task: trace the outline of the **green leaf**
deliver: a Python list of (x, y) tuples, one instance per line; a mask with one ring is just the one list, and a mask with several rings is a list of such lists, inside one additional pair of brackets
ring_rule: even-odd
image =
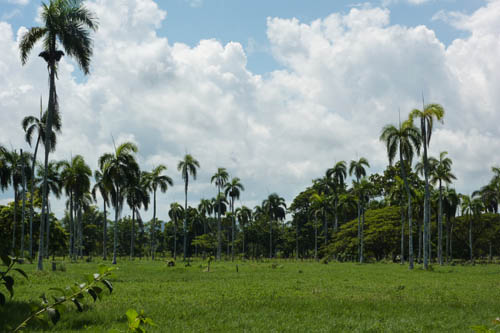
[(113, 290), (113, 286), (112, 285), (108, 280), (104, 279), (101, 282), (109, 289), (110, 293), (111, 294)]
[(9, 256), (7, 255), (4, 255), (0, 256), (0, 257), (2, 261), (5, 266), (10, 266), (11, 262), (11, 260)]
[(90, 289), (87, 290), (87, 291), (89, 295), (93, 298), (94, 302), (97, 300), (97, 295), (94, 290)]
[(1, 306), (5, 305), (6, 301), (6, 300), (5, 296), (1, 293), (0, 294), (0, 304)]
[(107, 271), (107, 267), (104, 265), (99, 265), (98, 271), (100, 275), (102, 275), (106, 273)]
[(126, 315), (129, 322), (130, 323), (134, 322), (138, 316), (138, 314), (136, 310), (132, 309), (128, 309), (126, 312)]
[[(85, 278), (88, 284), (92, 284), (90, 283), (94, 282), (94, 278), (92, 274), (87, 274), (86, 273)], [(83, 289), (85, 286), (86, 285), (82, 284), (79, 286)]]
[(102, 297), (102, 289), (100, 287), (94, 286), (93, 288), (92, 286), (92, 290), (96, 293), (97, 296), (101, 301)]
[(81, 304), (77, 299), (73, 298), (72, 300), (75, 305), (76, 305), (77, 309), (79, 312), (83, 312), (83, 309)]
[(28, 277), (26, 273), (21, 269), (17, 268), (14, 268), (14, 270), (18, 272), (27, 279), (28, 279)]
[(49, 307), (48, 309), (47, 307), (47, 312), (49, 316), (49, 317), (54, 325), (58, 322), (60, 318), (60, 314), (59, 311), (53, 308)]
[(121, 331), (115, 328), (108, 330), (107, 333), (122, 333)]

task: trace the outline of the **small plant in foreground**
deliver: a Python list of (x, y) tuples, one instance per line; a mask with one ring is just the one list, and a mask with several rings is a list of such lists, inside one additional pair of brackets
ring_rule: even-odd
[(64, 309), (64, 303), (69, 301), (73, 303), (79, 312), (83, 312), (83, 308), (81, 302), (86, 294), (90, 295), (94, 301), (102, 298), (102, 289), (96, 284), (101, 283), (112, 293), (113, 289), (112, 284), (106, 278), (110, 276), (114, 268), (109, 268), (105, 266), (99, 266), (99, 273), (89, 274), (85, 276), (87, 283), (77, 283), (65, 289), (59, 288), (50, 288), (49, 290), (58, 292), (61, 296), (52, 296), (53, 302), (49, 301), (45, 293), (40, 296), (42, 300), (41, 304), (34, 303), (30, 304), (32, 312), (13, 332), (17, 332), (23, 329), (31, 320), (36, 319), (43, 327), (49, 328), (49, 319), (55, 325), (60, 319), (61, 313)]
[[(146, 326), (157, 326), (152, 319), (146, 316), (143, 310), (139, 313), (133, 309), (129, 309), (126, 313), (128, 324), (128, 328), (127, 332), (138, 332), (142, 333), (146, 332)], [(110, 333), (124, 333), (117, 329), (112, 329), (107, 332)]]
[[(9, 293), (11, 299), (15, 293), (13, 288), (14, 284), (14, 278), (7, 274), (12, 270), (16, 271), (27, 279), (28, 279), (26, 274), (22, 269), (12, 267), (19, 262), (18, 259), (6, 255), (2, 255), (1, 258), (3, 265), (7, 266), (7, 269), (4, 271), (0, 271), (0, 284), (3, 284)], [(0, 291), (0, 306), (5, 305), (6, 301), (5, 295)]]

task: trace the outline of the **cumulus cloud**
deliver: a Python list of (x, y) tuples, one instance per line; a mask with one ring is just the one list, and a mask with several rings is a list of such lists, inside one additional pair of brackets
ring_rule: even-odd
[[(165, 218), (169, 203), (183, 198), (182, 180), (175, 166), (187, 151), (200, 160), (201, 168), (197, 180), (190, 183), (189, 201), (194, 204), (201, 198), (215, 196), (215, 187), (208, 181), (218, 166), (227, 167), (231, 175), (240, 177), (246, 186), (241, 202), (252, 207), (274, 190), (289, 200), (337, 161), (366, 156), (372, 165), (371, 172), (381, 171), (387, 164), (385, 148), (377, 139), (384, 124), (398, 121), (398, 107), (404, 114), (421, 105), (422, 90), (427, 102), (440, 102), (446, 109), (445, 125), (437, 125), (431, 144), (431, 153), (448, 150), (458, 177), (457, 190), (469, 192), (488, 181), (490, 165), (500, 164), (500, 157), (492, 153), (500, 149), (500, 136), (496, 125), (500, 119), (494, 109), (500, 103), (497, 92), (500, 86), (496, 73), (500, 70), (500, 36), (495, 18), (500, 14), (500, 1), (491, 1), (483, 8), (468, 16), (462, 16), (458, 25), (471, 32), (470, 37), (455, 40), (448, 48), (443, 45), (432, 30), (424, 26), (408, 27), (391, 24), (388, 8), (355, 7), (345, 14), (336, 13), (311, 22), (301, 22), (296, 19), (267, 18), (267, 33), (273, 55), (283, 68), (259, 77), (247, 68), (247, 54), (239, 42), (223, 44), (214, 39), (202, 40), (193, 47), (180, 43), (172, 43), (156, 32), (168, 14), (150, 0), (95, 0), (87, 4), (100, 17), (100, 29), (95, 36), (95, 54), (92, 60), (92, 75), (83, 82), (75, 79), (76, 66), (70, 59), (62, 58), (58, 83), (64, 132), (54, 157), (62, 160), (81, 153), (94, 169), (100, 155), (113, 149), (112, 136), (118, 143), (128, 139), (138, 143), (140, 164), (147, 170), (160, 163), (165, 163), (176, 184), (159, 202), (159, 216)], [(15, 35), (8, 23), (0, 22), (0, 48), (4, 51), (0, 60), (0, 98), (1, 143), (25, 147), (19, 122), (27, 114), (38, 114), (39, 95), (47, 96), (47, 67), (34, 51), (27, 65), (21, 69), (16, 43), (24, 28)], [(62, 203), (55, 210), (61, 214)]]

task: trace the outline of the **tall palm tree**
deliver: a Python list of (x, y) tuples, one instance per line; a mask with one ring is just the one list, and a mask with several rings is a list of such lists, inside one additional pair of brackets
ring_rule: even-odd
[[(200, 203), (198, 206), (198, 210), (203, 220), (203, 234), (207, 234), (207, 215), (211, 215), (214, 209), (211, 200), (207, 199), (201, 199)], [(206, 253), (206, 249), (204, 248), (203, 254), (203, 258), (205, 259)]]
[[(366, 176), (366, 172), (365, 167), (370, 167), (369, 163), (367, 159), (362, 157), (357, 161), (352, 159), (349, 166), (349, 175), (352, 177), (353, 173), (356, 178), (356, 183), (360, 184), (359, 183), (361, 178)], [(361, 216), (362, 212), (361, 211), (361, 204), (362, 198), (358, 195), (357, 209), (358, 217), (358, 238), (359, 242), (358, 247), (358, 253), (361, 261)]]
[(345, 185), (345, 180), (347, 176), (347, 165), (345, 161), (340, 161), (335, 164), (332, 168), (327, 169), (326, 176), (331, 179), (333, 188), (334, 200), (334, 214), (335, 218), (334, 227), (334, 231), (337, 232), (338, 228), (338, 206), (339, 196)]
[(442, 242), (443, 226), (442, 219), (443, 211), (442, 204), (443, 190), (442, 183), (449, 184), (457, 177), (451, 172), (452, 160), (445, 155), (449, 154), (445, 151), (440, 153), (439, 158), (437, 161), (434, 171), (431, 175), (430, 183), (434, 185), (438, 184), (439, 188), (439, 195), (438, 228), (438, 258), (440, 265), (443, 265)]
[[(217, 171), (211, 178), (211, 183), (215, 183), (217, 187), (218, 191), (217, 197), (219, 197), (221, 192), (221, 188), (225, 185), (229, 178), (229, 174), (227, 172), (225, 168), (219, 167)], [(217, 209), (218, 221), (217, 242), (218, 240), (217, 255), (217, 259), (221, 261), (222, 241), (222, 233), (221, 216), (221, 212), (220, 201), (218, 201)]]
[(412, 230), (413, 230), (412, 221), (412, 199), (411, 192), (408, 180), (406, 168), (411, 169), (412, 162), (414, 155), (419, 155), (421, 144), (421, 137), (418, 130), (411, 121), (405, 121), (397, 127), (391, 124), (384, 127), (381, 134), (380, 139), (386, 146), (390, 165), (392, 165), (397, 153), (399, 154), (400, 168), (400, 173), (406, 190), (408, 202), (408, 216), (409, 238), (409, 269), (414, 269), (413, 239)]
[(186, 154), (183, 159), (184, 160), (179, 161), (177, 168), (179, 172), (180, 171), (185, 184), (185, 201), (184, 214), (185, 212), (183, 229), (184, 237), (184, 243), (183, 250), (184, 248), (183, 258), (185, 261), (187, 253), (187, 195), (189, 180), (189, 175), (191, 175), (195, 181), (196, 180), (197, 170), (200, 166), (199, 162), (190, 154)]
[[(90, 30), (96, 31), (98, 26), (96, 17), (82, 5), (82, 1), (62, 0), (50, 0), (49, 4), (42, 4), (41, 16), (43, 27), (33, 27), (22, 36), (19, 45), (21, 61), (23, 65), (27, 62), (29, 54), (39, 40), (43, 40), (43, 51), (38, 55), (46, 61), (49, 74), (49, 96), (46, 132), (52, 133), (53, 120), (54, 114), (58, 112), (58, 99), (56, 91), (55, 80), (57, 76), (57, 64), (65, 52), (58, 50), (59, 42), (67, 54), (75, 59), (84, 74), (89, 74), (90, 58), (92, 54), (92, 40), (90, 36)], [(50, 147), (50, 138), (48, 134), (45, 139), (45, 167), (47, 170)], [(42, 219), (45, 214), (45, 202), (47, 198), (47, 186), (44, 180), (42, 195)], [(39, 252), (38, 270), (43, 270), (43, 256)]]
[(94, 175), (95, 184), (92, 189), (92, 194), (93, 198), (97, 203), (97, 193), (99, 193), (103, 201), (103, 256), (103, 260), (107, 260), (107, 213), (106, 209), (110, 204), (110, 189), (106, 187), (106, 183), (103, 174), (103, 170), (95, 170)]
[(434, 119), (442, 122), (445, 112), (443, 107), (438, 104), (423, 104), (423, 110), (415, 109), (410, 112), (409, 121), (413, 123), (414, 118), (420, 118), (421, 138), (422, 136), (423, 150), (424, 178), (425, 182), (424, 213), (424, 269), (428, 269), (429, 256), (428, 245), (430, 242), (430, 196), (429, 179), (430, 171), (429, 173), (428, 151), (433, 129)]
[(475, 198), (468, 195), (461, 195), (461, 206), (462, 214), (467, 215), (469, 223), (469, 242), (470, 260), (472, 264), (474, 262), (473, 249), (472, 228), (473, 230), (473, 216), (480, 216), (481, 211), (484, 207), (480, 198), (476, 197)]
[(135, 218), (139, 211), (143, 206), (146, 211), (148, 209), (149, 201), (150, 203), (149, 189), (151, 185), (150, 181), (151, 181), (149, 173), (142, 172), (138, 174), (136, 178), (130, 179), (124, 190), (124, 196), (126, 197), (127, 203), (130, 208), (132, 212), (131, 238), (130, 245), (130, 257), (131, 261), (134, 257), (135, 237)]
[(147, 173), (146, 178), (148, 186), (153, 192), (153, 219), (151, 231), (151, 250), (152, 260), (155, 260), (156, 245), (155, 238), (156, 214), (156, 193), (159, 188), (162, 193), (167, 192), (168, 186), (173, 186), (173, 179), (166, 175), (162, 175), (163, 172), (167, 170), (167, 166), (161, 164), (156, 167), (149, 173)]
[(318, 243), (317, 239), (318, 237), (317, 226), (318, 214), (320, 214), (324, 217), (325, 209), (325, 203), (327, 200), (326, 195), (323, 193), (319, 193), (315, 191), (314, 191), (310, 197), (311, 205), (313, 212), (314, 220), (313, 218), (314, 228), (314, 235), (315, 233), (314, 242), (314, 259), (318, 261)]
[(452, 249), (453, 229), (452, 218), (454, 219), (457, 212), (457, 208), (459, 207), (460, 203), (460, 197), (454, 189), (447, 188), (444, 194), (444, 200), (443, 204), (445, 213), (447, 218), (447, 247), (446, 245), (447, 253), (447, 260), (449, 263), (452, 259), (452, 253), (453, 253)]
[(184, 217), (184, 208), (179, 204), (175, 202), (171, 204), (170, 209), (168, 214), (174, 224), (174, 239), (173, 254), (174, 260), (176, 260), (177, 248), (177, 232), (178, 220)]
[[(30, 231), (29, 242), (29, 255), (32, 260), (33, 258), (33, 246), (32, 242), (33, 238), (33, 225), (34, 205), (33, 207), (34, 193), (35, 166), (37, 159), (37, 154), (40, 142), (44, 145), (46, 139), (45, 130), (47, 119), (47, 112), (42, 113), (42, 98), (40, 98), (40, 117), (36, 119), (36, 116), (27, 116), (23, 118), (22, 125), (23, 129), (25, 132), (25, 140), (31, 147), (34, 133), (36, 132), (37, 139), (36, 140), (31, 168), (30, 187), (30, 210), (29, 227)], [(53, 115), (53, 123), (51, 136), (49, 136), (51, 153), (55, 151), (57, 141), (56, 132), (61, 133), (61, 121), (59, 112), (55, 112)]]
[(252, 218), (252, 210), (244, 205), (238, 208), (237, 208), (235, 212), (242, 230), (242, 249), (243, 257), (245, 257), (245, 228), (251, 220)]
[[(47, 170), (48, 172), (46, 178), (44, 172), (44, 168), (42, 165), (38, 164), (36, 184), (39, 188), (42, 184), (45, 177), (47, 180), (48, 198), (52, 194), (59, 200), (62, 191), (63, 181), (62, 183), (60, 168), (61, 170), (61, 163), (56, 161), (50, 161)], [(49, 254), (50, 230), (50, 200), (47, 200), (47, 205), (46, 209), (47, 213), (44, 220), (45, 230), (44, 251), (44, 255), (48, 260)]]
[(139, 150), (136, 145), (130, 142), (125, 142), (115, 148), (115, 152), (102, 155), (99, 159), (99, 167), (103, 172), (103, 177), (107, 188), (111, 189), (112, 204), (115, 210), (114, 233), (113, 258), (112, 264), (116, 264), (117, 247), (118, 237), (118, 224), (119, 216), (123, 207), (124, 195), (124, 191), (127, 186), (140, 172), (139, 166), (133, 155)]
[(271, 259), (273, 256), (272, 238), (272, 234), (273, 222), (279, 220), (283, 220), (286, 215), (286, 211), (287, 205), (286, 207), (285, 199), (281, 197), (276, 193), (273, 193), (268, 196), (268, 198), (263, 201), (262, 206), (263, 210), (265, 211), (268, 216), (269, 220), (270, 231), (269, 236), (270, 234), (270, 240), (269, 247), (270, 253), (269, 258)]
[(373, 185), (368, 181), (366, 177), (362, 177), (359, 181), (353, 181), (353, 191), (358, 199), (358, 205), (361, 216), (358, 220), (358, 240), (359, 262), (362, 263), (364, 262), (364, 238), (365, 206), (367, 206), (371, 195)]
[(231, 179), (231, 181), (225, 184), (225, 193), (226, 197), (230, 196), (230, 204), (232, 216), (232, 223), (231, 254), (231, 260), (234, 261), (234, 249), (235, 227), (235, 221), (234, 206), (235, 200), (239, 200), (241, 191), (244, 191), (244, 187), (240, 181), (241, 180), (237, 177)]

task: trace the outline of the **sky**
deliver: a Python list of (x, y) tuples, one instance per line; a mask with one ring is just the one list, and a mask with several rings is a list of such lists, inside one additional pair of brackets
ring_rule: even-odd
[[(444, 123), (435, 126), (430, 147), (430, 154), (436, 156), (442, 151), (448, 151), (458, 180), (453, 185), (459, 192), (469, 193), (487, 183), (491, 176), (490, 166), (500, 165), (500, 113), (496, 111), (500, 101), (500, 0), (385, 0), (366, 2), (316, 0), (312, 1), (284, 0), (267, 1), (219, 0), (95, 0), (84, 2), (99, 18), (100, 29), (94, 34), (94, 52), (90, 76), (84, 76), (73, 61), (65, 56), (61, 62), (57, 84), (63, 128), (55, 154), (50, 157), (61, 160), (81, 153), (93, 170), (100, 155), (113, 150), (113, 142), (134, 141), (139, 147), (138, 159), (144, 171), (164, 163), (175, 184), (166, 193), (158, 195), (158, 218), (166, 219), (170, 203), (184, 200), (183, 182), (176, 166), (185, 153), (191, 153), (201, 163), (198, 178), (190, 182), (188, 202), (196, 206), (201, 198), (215, 197), (216, 187), (209, 180), (218, 167), (226, 167), (231, 176), (240, 178), (245, 187), (239, 203), (252, 207), (275, 191), (288, 202), (338, 161), (366, 157), (370, 163), (369, 174), (383, 171), (388, 164), (385, 146), (378, 140), (383, 125), (398, 122), (398, 109), (404, 118), (413, 108), (422, 108), (422, 93), (426, 103), (441, 103), (446, 111)], [(41, 46), (36, 47), (25, 66), (21, 66), (17, 44), (26, 29), (40, 24), (38, 17), (40, 1), (20, 0), (0, 0), (0, 143), (10, 148), (32, 150), (25, 142), (20, 124), (24, 115), (38, 115), (40, 95), (46, 105), (48, 85), (46, 65), (37, 55)], [(63, 214), (64, 200), (51, 199), (57, 217)], [(0, 193), (0, 204), (11, 200), (12, 192)], [(152, 212), (140, 214), (147, 219)]]

